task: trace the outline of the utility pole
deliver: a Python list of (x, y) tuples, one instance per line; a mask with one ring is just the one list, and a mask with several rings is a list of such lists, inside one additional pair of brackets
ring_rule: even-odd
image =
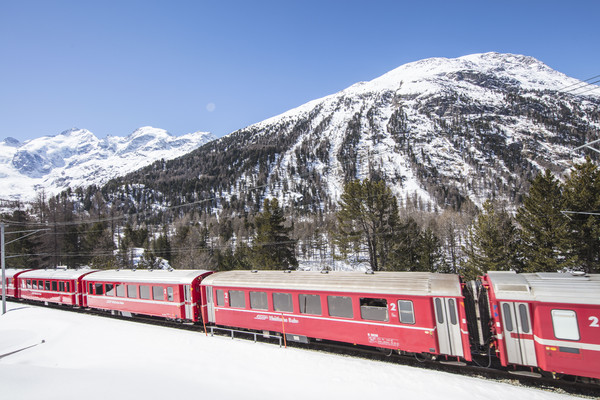
[(5, 266), (5, 226), (4, 222), (0, 222), (0, 233), (1, 249), (0, 247), (1, 253), (1, 259), (2, 281), (2, 315), (6, 314), (6, 289)]

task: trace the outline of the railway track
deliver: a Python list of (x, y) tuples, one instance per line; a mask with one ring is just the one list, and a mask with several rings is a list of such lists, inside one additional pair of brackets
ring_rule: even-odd
[[(496, 357), (491, 356), (490, 367), (480, 366), (488, 362), (488, 357), (481, 358), (478, 366), (476, 362), (471, 363), (457, 362), (440, 357), (436, 359), (421, 358), (417, 355), (399, 354), (388, 349), (383, 351), (363, 346), (343, 344), (321, 340), (313, 340), (306, 344), (291, 341), (287, 341), (279, 334), (247, 331), (222, 327), (215, 329), (198, 324), (184, 323), (163, 318), (134, 315), (130, 317), (96, 309), (68, 307), (47, 302), (46, 307), (61, 310), (145, 324), (195, 332), (199, 334), (265, 342), (276, 345), (303, 349), (310, 351), (317, 351), (372, 360), (449, 373), (486, 379), (525, 387), (594, 399), (600, 399), (600, 385), (573, 380), (549, 376), (537, 377), (517, 374), (513, 371), (500, 366)], [(40, 307), (39, 302), (24, 300), (18, 302)]]

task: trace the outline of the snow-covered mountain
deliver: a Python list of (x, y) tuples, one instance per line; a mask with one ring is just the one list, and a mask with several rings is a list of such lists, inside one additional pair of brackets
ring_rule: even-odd
[(93, 184), (102, 185), (112, 178), (123, 175), (162, 159), (173, 159), (189, 152), (214, 139), (210, 133), (198, 132), (176, 137), (164, 130), (151, 127), (141, 127), (127, 137), (109, 136), (100, 140), (90, 131), (83, 129), (72, 129), (55, 136), (46, 136), (21, 143), (15, 139), (9, 137), (0, 143), (0, 180), (2, 184), (2, 199), (12, 199), (29, 200), (35, 197), (36, 191), (43, 190), (50, 194), (58, 192), (68, 187), (75, 188)]
[(319, 99), (216, 140), (190, 154), (161, 166), (149, 167), (118, 181), (143, 184), (144, 190), (163, 193), (172, 204), (205, 198), (223, 199), (217, 205), (242, 210), (254, 207), (266, 196), (279, 198), (281, 203), (310, 211), (326, 209), (339, 199), (346, 181), (368, 177), (384, 179), (402, 202), (424, 209), (451, 207), (459, 209), (466, 204), (478, 206), (487, 198), (503, 199), (517, 205), (531, 178), (539, 171), (548, 168), (559, 175), (569, 170), (573, 160), (571, 150), (600, 136), (600, 90), (571, 90), (580, 81), (558, 72), (532, 57), (511, 54), (485, 53), (452, 59), (435, 58), (409, 63), (369, 82), (358, 83), (338, 93)]

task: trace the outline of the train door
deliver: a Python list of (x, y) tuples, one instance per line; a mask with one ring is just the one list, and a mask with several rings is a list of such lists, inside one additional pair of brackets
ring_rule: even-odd
[(516, 302), (501, 302), (502, 316), (504, 331), (504, 339), (506, 346), (507, 357), (509, 363), (530, 366), (537, 366), (536, 356), (531, 324), (531, 319), (528, 304)]
[(457, 356), (464, 356), (462, 342), (456, 299), (452, 298), (434, 298), (434, 302), (436, 319), (436, 326), (439, 345), (439, 350), (441, 354)]
[(185, 319), (192, 320), (194, 320), (193, 305), (191, 287), (191, 285), (184, 285), (184, 299), (185, 315)]
[(213, 299), (213, 290), (212, 286), (207, 286), (206, 289), (206, 303), (207, 307), (208, 319), (207, 317), (208, 322), (214, 323), (215, 319), (215, 313)]

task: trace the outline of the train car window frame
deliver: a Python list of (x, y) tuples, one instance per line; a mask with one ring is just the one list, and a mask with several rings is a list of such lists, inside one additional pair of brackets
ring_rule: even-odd
[(50, 281), (44, 281), (44, 289), (48, 291), (50, 290), (50, 285), (51, 285)]
[(445, 320), (444, 314), (444, 310), (441, 298), (435, 298), (434, 303), (435, 301), (435, 309), (437, 321), (437, 323), (442, 324), (444, 324)]
[(65, 283), (64, 281), (60, 281), (59, 284), (59, 291), (61, 292), (65, 292)]
[(413, 301), (409, 300), (398, 300), (399, 319), (400, 323), (413, 325), (416, 323), (415, 319), (414, 306)]
[(173, 287), (167, 287), (167, 301), (172, 302), (174, 301), (174, 292)]
[(241, 290), (229, 290), (229, 303), (230, 307), (237, 308), (246, 308), (246, 304), (245, 291)]
[(67, 281), (65, 283), (66, 292), (70, 292), (69, 293), (71, 292), (70, 283), (71, 282)]
[(521, 327), (522, 333), (526, 334), (530, 333), (529, 315), (526, 304), (519, 304), (518, 308), (519, 316), (521, 323)]
[(580, 334), (576, 311), (572, 310), (558, 309), (553, 309), (551, 312), (554, 335), (557, 339), (576, 341), (580, 341)]
[(139, 298), (142, 299), (146, 300), (150, 300), (151, 296), (150, 286), (148, 285), (139, 285)]
[(51, 281), (51, 289), (53, 292), (57, 292), (58, 290), (58, 282), (56, 281)]
[(388, 322), (389, 320), (388, 306), (387, 299), (383, 298), (368, 298), (360, 298), (360, 302), (361, 318), (364, 320), (384, 322)]
[(346, 318), (354, 318), (352, 297), (346, 296), (327, 295), (328, 312), (329, 316), (335, 317)]
[(116, 297), (126, 297), (126, 291), (125, 284), (116, 284), (115, 293), (116, 293)]
[(103, 283), (95, 283), (94, 286), (94, 293), (97, 295), (104, 295), (104, 287)]
[(320, 295), (308, 294), (299, 294), (298, 297), (300, 308), (300, 313), (304, 314), (315, 315), (322, 315), (321, 299)]
[(31, 279), (27, 279), (26, 282), (26, 288), (31, 289), (32, 287), (32, 283)]
[(250, 296), (250, 309), (264, 310), (268, 310), (268, 297), (266, 292), (252, 291), (251, 290), (249, 294)]
[(93, 287), (94, 289), (94, 284), (91, 282), (89, 282), (88, 285), (88, 294), (93, 294), (94, 292)]
[(216, 305), (219, 306), (225, 306), (225, 291), (222, 289), (216, 289), (216, 296), (215, 294), (216, 301)]
[(292, 296), (290, 293), (283, 293), (275, 292), (272, 294), (272, 298), (274, 311), (283, 312), (294, 312)]
[(509, 303), (503, 303), (502, 305), (502, 309), (505, 323), (505, 327), (508, 332), (512, 332), (514, 328), (513, 325), (512, 316), (511, 312), (510, 305)]
[(127, 287), (127, 298), (137, 299), (138, 298), (138, 294), (137, 285), (133, 284), (128, 284)]
[(164, 289), (162, 286), (152, 286), (152, 299), (156, 301), (163, 301), (165, 300)]
[(108, 284), (105, 284), (106, 295), (109, 296), (115, 296), (115, 288), (114, 290), (115, 285), (111, 283), (112, 284), (106, 283)]
[(449, 299), (448, 300), (448, 305), (450, 317), (450, 322), (453, 326), (458, 324), (457, 311), (456, 303), (455, 299), (451, 298)]

